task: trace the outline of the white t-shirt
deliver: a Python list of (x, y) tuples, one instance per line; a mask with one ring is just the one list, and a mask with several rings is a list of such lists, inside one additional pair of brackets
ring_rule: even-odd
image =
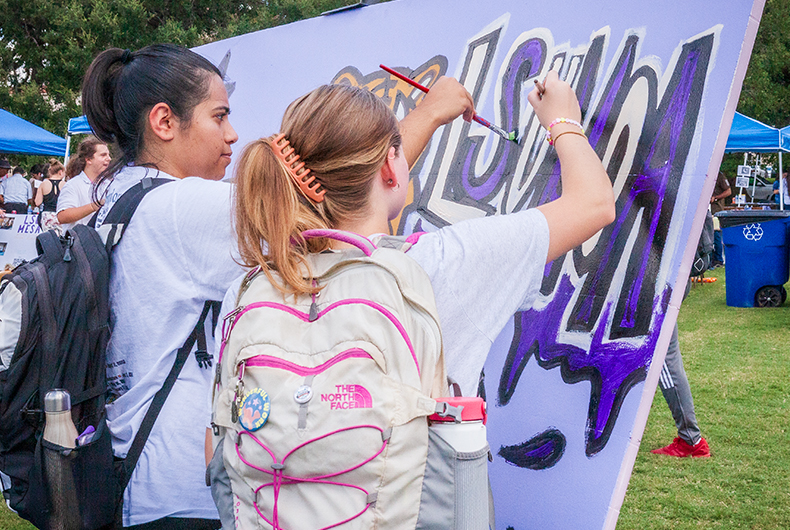
[[(58, 195), (57, 210), (58, 213), (66, 209), (83, 206), (93, 202), (93, 183), (83, 171), (70, 179), (61, 187)], [(84, 217), (73, 223), (67, 223), (61, 225), (65, 230), (77, 224), (87, 225), (93, 214)], [(99, 193), (100, 198), (107, 189), (107, 182), (105, 180)]]
[[(447, 373), (461, 385), (463, 395), (476, 396), (479, 377), (492, 343), (516, 312), (530, 308), (538, 295), (543, 276), (549, 242), (549, 229), (545, 218), (539, 210), (531, 209), (517, 213), (464, 221), (422, 236), (407, 253), (428, 273), (434, 291), (442, 333)], [(243, 275), (233, 282), (223, 300), (221, 318), (234, 308)], [(219, 354), (215, 350), (215, 361)]]
[[(155, 188), (144, 197), (113, 255), (110, 283), (110, 303), (113, 331), (107, 354), (108, 385), (119, 397), (106, 408), (116, 456), (125, 457), (154, 395), (161, 387), (175, 360), (176, 354), (194, 328), (206, 300), (221, 300), (229, 285), (243, 270), (234, 260), (235, 245), (230, 210), (232, 186), (228, 183), (187, 178)], [(123, 521), (125, 526), (140, 524), (168, 516), (217, 519), (218, 515), (205, 479), (204, 447), (206, 420), (210, 412), (205, 396), (213, 377), (213, 369), (199, 368), (194, 355), (190, 355), (152, 430), (124, 496)], [(119, 195), (145, 176), (172, 178), (168, 175), (147, 168), (125, 167), (113, 180), (108, 189), (107, 200), (97, 218), (102, 220)], [(213, 350), (213, 340), (209, 337), (209, 351)]]
[[(0, 185), (0, 195), (3, 195), (4, 203), (25, 203), (32, 198), (32, 189), (28, 180), (24, 178), (21, 174), (13, 174), (2, 181)], [(28, 213), (26, 211), (18, 213)]]

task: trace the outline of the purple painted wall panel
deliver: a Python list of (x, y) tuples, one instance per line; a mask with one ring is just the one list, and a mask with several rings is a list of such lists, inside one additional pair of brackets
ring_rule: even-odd
[(459, 120), (438, 131), (412, 174), (412, 201), (396, 224), (400, 232), (430, 229), (467, 218), (513, 212), (549, 201), (559, 194), (559, 165), (525, 99), (534, 79), (554, 68), (575, 87), (583, 109), (585, 130), (614, 183), (618, 213), (616, 221), (588, 243), (546, 266), (540, 299), (533, 308), (515, 316), (497, 340), (486, 361), (481, 359), (490, 414), (489, 439), (495, 458), (491, 468), (499, 528), (614, 528), (676, 314), (692, 254), (700, 227), (715, 176), (764, 3), (737, 0), (636, 3), (626, 0), (541, 2), (449, 0), (399, 0), (217, 42), (197, 49), (218, 64), (230, 52), (227, 75), (235, 85), (230, 99), (240, 144), (276, 132), (286, 104), (321, 83), (344, 82), (369, 87), (403, 117), (419, 101), (421, 94), (379, 70), (379, 62), (395, 67), (429, 86), (440, 73), (460, 79), (475, 97), (479, 113), (507, 130), (519, 129), (520, 144), (501, 141), (482, 127)]

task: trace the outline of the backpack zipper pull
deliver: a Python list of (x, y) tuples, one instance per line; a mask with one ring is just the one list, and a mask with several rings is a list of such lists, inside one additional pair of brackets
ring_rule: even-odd
[[(318, 295), (315, 291), (312, 295), (312, 300), (309, 312), (308, 321), (313, 323), (318, 317), (318, 306), (316, 300)], [(315, 287), (319, 286), (316, 280), (313, 280), (313, 286)]]
[(232, 326), (227, 324), (232, 323), (235, 316), (243, 310), (246, 306), (239, 306), (230, 312), (223, 318), (222, 327), (221, 333), (223, 342), (227, 341), (227, 339), (230, 333)]
[(238, 421), (244, 394), (244, 385), (242, 380), (244, 375), (245, 368), (245, 364), (244, 360), (239, 366), (239, 370), (238, 379), (236, 383), (234, 394), (234, 398), (231, 409), (231, 419), (233, 423), (239, 422)]
[(73, 238), (72, 236), (68, 236), (66, 240), (66, 246), (63, 257), (63, 261), (66, 262), (70, 262), (72, 259), (71, 255), (70, 250), (73, 244)]

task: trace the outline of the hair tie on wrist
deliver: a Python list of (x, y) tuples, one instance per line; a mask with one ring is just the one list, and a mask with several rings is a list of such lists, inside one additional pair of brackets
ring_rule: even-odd
[(132, 58), (131, 54), (132, 54), (131, 50), (127, 49), (125, 49), (121, 57), (121, 62), (125, 65), (131, 62)]
[[(546, 139), (549, 144), (553, 145), (556, 138), (552, 138), (551, 131), (552, 127), (560, 123), (565, 123), (577, 126), (581, 130), (581, 134), (586, 138), (583, 127), (578, 121), (568, 118), (557, 118), (550, 123), (547, 128), (547, 134)], [(556, 136), (559, 137), (560, 135)]]

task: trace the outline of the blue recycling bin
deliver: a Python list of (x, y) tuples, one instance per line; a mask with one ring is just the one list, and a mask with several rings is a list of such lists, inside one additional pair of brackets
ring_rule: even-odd
[(726, 269), (726, 302), (729, 307), (778, 307), (786, 300), (787, 294), (783, 286), (790, 277), (790, 211), (760, 210), (730, 211), (716, 213), (721, 225), (725, 251)]

